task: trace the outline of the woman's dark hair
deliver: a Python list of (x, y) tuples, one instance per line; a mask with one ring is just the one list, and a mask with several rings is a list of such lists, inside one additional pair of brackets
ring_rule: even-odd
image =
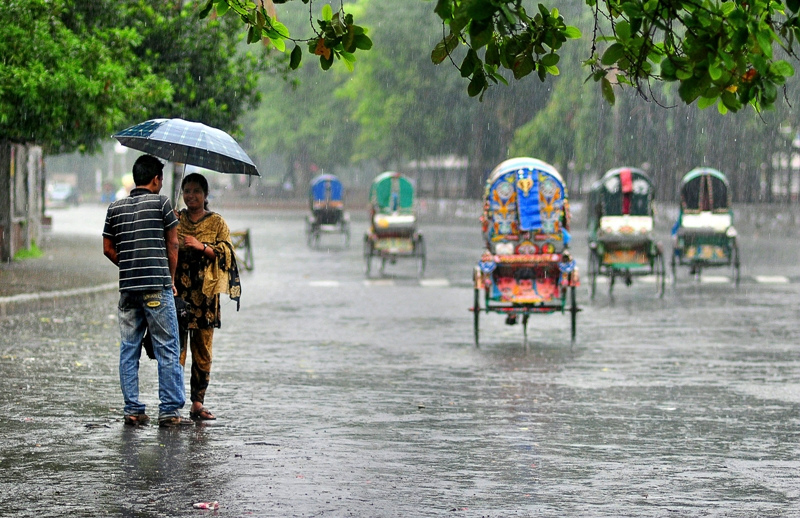
[(204, 208), (208, 209), (208, 202), (209, 186), (207, 181), (205, 177), (198, 173), (191, 173), (184, 177), (181, 183), (181, 191), (187, 183), (195, 183), (199, 185), (203, 191), (205, 196)]
[(136, 186), (143, 186), (148, 185), (153, 178), (162, 174), (163, 174), (163, 164), (157, 157), (150, 155), (141, 155), (136, 161), (133, 166), (132, 170), (134, 182)]

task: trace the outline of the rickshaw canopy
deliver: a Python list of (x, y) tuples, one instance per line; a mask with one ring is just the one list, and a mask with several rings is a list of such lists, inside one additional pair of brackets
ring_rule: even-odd
[(310, 197), (313, 202), (342, 202), (344, 191), (341, 181), (335, 175), (329, 174), (323, 174), (316, 177), (311, 181), (310, 188)]
[(490, 242), (503, 241), (516, 241), (520, 233), (527, 232), (540, 235), (547, 235), (549, 239), (558, 241), (562, 247), (569, 242), (567, 190), (562, 177), (553, 166), (537, 159), (525, 157), (508, 159), (496, 166), (487, 179), (484, 198), (486, 232)]
[(406, 177), (400, 173), (396, 172), (384, 172), (379, 175), (373, 180), (370, 190), (370, 202), (379, 212), (409, 212), (413, 211), (414, 198), (414, 188), (412, 182)]
[(721, 212), (726, 212), (730, 210), (731, 202), (731, 194), (728, 179), (722, 172), (712, 168), (701, 167), (693, 169), (684, 176), (681, 182), (680, 193), (682, 211), (698, 212), (702, 211)]
[(648, 175), (639, 168), (619, 167), (608, 171), (592, 185), (590, 197), (590, 204), (592, 208), (590, 218), (599, 218), (603, 216), (618, 216), (622, 215), (641, 216), (652, 216), (652, 210), (651, 206), (654, 192), (654, 186)]

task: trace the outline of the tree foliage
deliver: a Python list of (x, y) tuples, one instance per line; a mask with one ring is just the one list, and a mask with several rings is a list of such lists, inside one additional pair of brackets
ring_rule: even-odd
[[(800, 0), (669, 0), (585, 0), (585, 7), (591, 10), (594, 22), (585, 64), (590, 70), (589, 77), (599, 84), (603, 97), (612, 105), (616, 99), (615, 87), (629, 85), (640, 95), (650, 99), (652, 83), (673, 82), (679, 84), (679, 97), (686, 105), (695, 103), (702, 108), (717, 104), (719, 112), (736, 111), (749, 104), (760, 110), (771, 108), (777, 101), (779, 90), (794, 73), (794, 67), (787, 59), (796, 59), (800, 34)], [(534, 7), (524, 0), (436, 0), (433, 9), (440, 19), (442, 35), (429, 54), (434, 63), (452, 62), (468, 82), (467, 90), (470, 95), (483, 97), (490, 85), (507, 82), (505, 71), (517, 80), (534, 73), (543, 81), (549, 76), (558, 74), (562, 47), (568, 40), (582, 37), (581, 31), (570, 25), (558, 9), (539, 4)], [(292, 68), (297, 67), (302, 59), (301, 43), (306, 43), (309, 52), (318, 56), (323, 69), (328, 69), (336, 58), (352, 69), (356, 50), (369, 50), (372, 44), (365, 28), (355, 24), (353, 15), (346, 12), (342, 3), (336, 13), (325, 2), (314, 22), (314, 0), (300, 0), (308, 6), (314, 37), (296, 41), (275, 18), (272, 6), (298, 0), (206, 0), (205, 15), (214, 9), (220, 14), (234, 10), (248, 29), (248, 40), (253, 42), (267, 36), (278, 49), (285, 48), (285, 41), (295, 41), (291, 56)], [(461, 45), (467, 49), (463, 57), (456, 62), (454, 52)]]
[(136, 58), (132, 48), (141, 43), (141, 37), (135, 30), (124, 27), (94, 27), (81, 13), (69, 11), (73, 4), (65, 0), (15, 0), (0, 10), (0, 138), (21, 143), (35, 142), (54, 152), (94, 148), (99, 135), (108, 136), (117, 125), (132, 118), (145, 115), (147, 106), (171, 96), (171, 84)]
[(270, 63), (286, 68), (289, 59), (266, 60), (261, 52), (243, 52), (238, 45), (242, 41), (241, 26), (234, 20), (203, 20), (198, 15), (198, 3), (178, 0), (154, 2), (143, 0), (14, 0), (0, 10), (0, 139), (42, 145), (48, 153), (95, 150), (100, 141), (126, 125), (156, 117), (181, 117), (206, 123), (230, 131), (236, 131), (240, 115), (258, 102), (257, 80)]

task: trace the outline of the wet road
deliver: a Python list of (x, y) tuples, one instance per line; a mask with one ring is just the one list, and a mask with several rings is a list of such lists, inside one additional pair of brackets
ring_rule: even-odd
[[(743, 280), (739, 290), (724, 282), (681, 282), (660, 300), (646, 281), (616, 287), (613, 300), (602, 288), (593, 302), (581, 288), (577, 343), (570, 345), (568, 316), (556, 314), (531, 318), (527, 349), (519, 326), (506, 326), (498, 314), (481, 318), (482, 347), (473, 346), (470, 274), (481, 248), (477, 225), (429, 223), (422, 226), (429, 246), (426, 282), (417, 281), (413, 261), (387, 266), (386, 277), (365, 282), (360, 240), (366, 222), (355, 218), (353, 246), (344, 250), (334, 236), (326, 236), (324, 250), (310, 250), (304, 243), (302, 213), (222, 211), (232, 229), (251, 228), (256, 270), (243, 274), (242, 311), (228, 302), (223, 305), (223, 327), (215, 336), (215, 361), (206, 403), (220, 418), (215, 424), (183, 430), (129, 429), (122, 425), (117, 372), (118, 327), (114, 318), (115, 296), (53, 312), (9, 319), (0, 323), (0, 516), (197, 516), (193, 502), (219, 500), (219, 516), (644, 516), (800, 516), (800, 362), (797, 355), (800, 282), (795, 240), (752, 234), (742, 239)], [(142, 365), (142, 395), (154, 414), (157, 403), (155, 365), (145, 358)], [(585, 271), (585, 234), (577, 230), (573, 251)]]

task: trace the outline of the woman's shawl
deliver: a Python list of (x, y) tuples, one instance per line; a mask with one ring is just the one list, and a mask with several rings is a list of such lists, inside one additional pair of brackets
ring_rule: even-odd
[(192, 235), (202, 242), (208, 244), (214, 251), (216, 256), (213, 260), (206, 258), (206, 265), (204, 270), (202, 292), (205, 297), (210, 298), (222, 293), (228, 294), (232, 300), (237, 302), (237, 312), (240, 306), (241, 286), (235, 250), (231, 241), (229, 228), (222, 217), (216, 213), (211, 213), (196, 223), (192, 223), (184, 209), (181, 213), (180, 223), (182, 227), (178, 230), (185, 235)]

